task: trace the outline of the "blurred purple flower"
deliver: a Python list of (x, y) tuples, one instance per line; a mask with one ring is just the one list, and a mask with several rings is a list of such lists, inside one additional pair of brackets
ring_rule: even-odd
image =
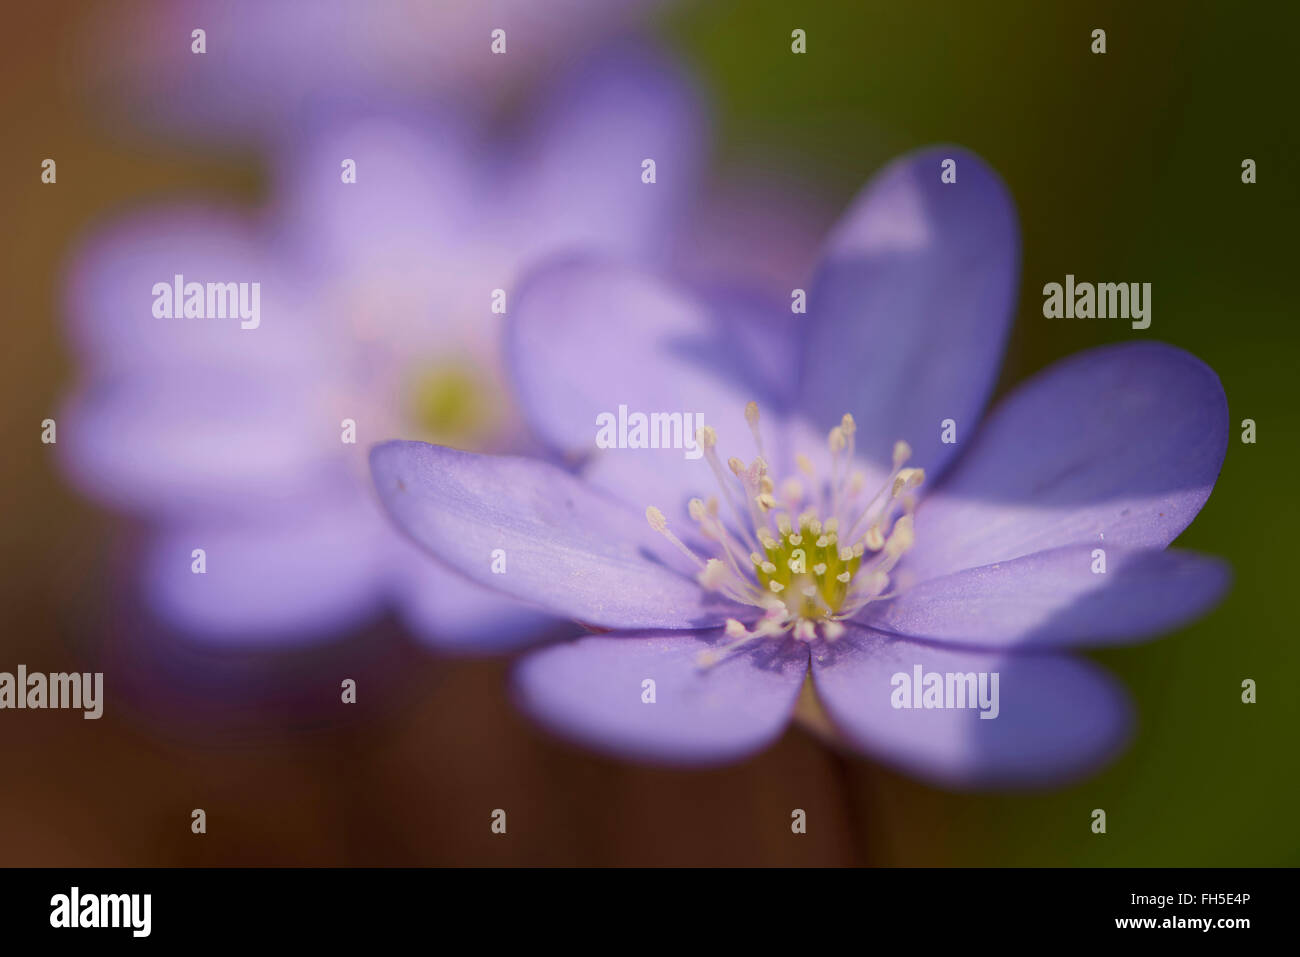
[[(891, 165), (870, 185), (833, 233), (808, 295), (808, 317), (760, 318), (733, 301), (720, 309), (629, 269), (572, 260), (531, 277), (507, 325), (506, 344), (516, 388), (537, 434), (561, 454), (591, 456), (580, 478), (535, 459), (474, 455), (411, 441), (384, 443), (370, 453), (375, 484), (395, 521), (435, 556), (513, 597), (606, 632), (529, 652), (514, 671), (518, 701), (547, 727), (598, 749), (654, 762), (712, 763), (752, 753), (779, 734), (795, 706), (858, 749), (927, 779), (958, 787), (1051, 784), (1095, 769), (1123, 745), (1132, 723), (1129, 700), (1109, 675), (1066, 650), (1123, 643), (1179, 626), (1209, 610), (1227, 587), (1228, 570), (1215, 559), (1163, 549), (1192, 521), (1214, 486), (1227, 446), (1227, 403), (1214, 371), (1181, 349), (1150, 341), (1091, 349), (1023, 382), (977, 429), (1013, 317), (1019, 262), (1017, 219), (1007, 189), (977, 156), (950, 148), (914, 153)], [(597, 415), (623, 406), (645, 412), (702, 412), (710, 428), (755, 430), (756, 458), (686, 462), (681, 450), (592, 449)], [(967, 706), (907, 708), (898, 679), (924, 675), (1000, 675), (996, 719)], [(507, 551), (509, 574), (493, 575), (480, 557), (491, 547)], [(958, 158), (959, 183), (940, 184), (940, 158)], [(722, 501), (692, 498), (714, 481), (723, 483)], [(1097, 548), (1105, 551), (1106, 573), (1095, 573)], [(944, 426), (955, 426), (956, 443), (942, 442)], [(831, 425), (829, 441), (810, 430)]]
[[(128, 16), (117, 6), (90, 21), (78, 60), (88, 65), (91, 93), (102, 98), (101, 107), (129, 122), (156, 125), (211, 140), (239, 136), (278, 137), (285, 129), (285, 119), (306, 111), (342, 113), (383, 101), (421, 109), (435, 97), (488, 108), (525, 82), (538, 82), (544, 72), (584, 58), (604, 38), (629, 28), (656, 4), (651, 0), (442, 0), (384, 0), (370, 3), (351, 0), (158, 0), (133, 7)], [(491, 53), (491, 33), (506, 30), (506, 54)], [(204, 29), (206, 53), (192, 53), (192, 30)]]
[[(189, 633), (227, 640), (308, 638), (344, 629), (393, 604), (415, 631), (446, 647), (470, 642), (475, 649), (524, 641), (553, 620), (408, 554), (414, 547), (391, 529), (375, 502), (363, 449), (393, 434), (417, 435), (463, 448), (500, 450), (530, 447), (498, 370), (500, 316), (490, 311), (494, 289), (505, 289), (510, 310), (518, 271), (534, 259), (576, 248), (661, 262), (702, 170), (705, 146), (703, 117), (693, 89), (678, 71), (647, 50), (623, 46), (570, 72), (533, 111), (533, 128), (513, 142), (488, 141), (458, 117), (397, 113), (315, 124), (275, 156), (272, 208), (248, 217), (211, 205), (170, 206), (117, 220), (88, 240), (72, 261), (66, 302), (82, 380), (61, 413), (59, 450), (69, 478), (88, 495), (145, 516), (153, 530), (144, 582), (152, 607)], [(178, 274), (197, 282), (261, 282), (261, 324), (241, 330), (239, 320), (156, 318), (151, 289)], [(656, 158), (659, 178), (652, 188), (641, 183), (642, 159)], [(191, 574), (194, 548), (206, 550), (206, 574)], [(356, 421), (356, 445), (342, 443), (344, 419)], [(340, 181), (345, 158), (356, 161), (356, 183)]]

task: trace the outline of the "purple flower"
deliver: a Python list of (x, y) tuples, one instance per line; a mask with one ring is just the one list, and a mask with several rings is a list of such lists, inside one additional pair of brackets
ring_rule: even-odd
[[(417, 435), (463, 448), (526, 450), (530, 441), (503, 388), (496, 303), (513, 310), (516, 276), (528, 262), (567, 250), (590, 249), (654, 261), (663, 260), (704, 161), (703, 122), (692, 88), (675, 69), (644, 49), (623, 48), (571, 71), (530, 113), (531, 127), (509, 143), (488, 139), (458, 117), (394, 112), (315, 126), (275, 157), (272, 206), (252, 216), (205, 204), (164, 207), (118, 219), (89, 239), (71, 262), (66, 305), (81, 378), (60, 415), (58, 448), (68, 477), (89, 496), (143, 516), (151, 527), (143, 585), (152, 608), (192, 635), (230, 641), (270, 638), (303, 640), (347, 628), (391, 606), (418, 633), (447, 648), (469, 643), (476, 649), (525, 640), (554, 620), (473, 585), (434, 563), (412, 560), (413, 545), (392, 529), (375, 501), (363, 449), (387, 435)], [(150, 304), (179, 274), (185, 282), (259, 284), (259, 320), (187, 318), (154, 315)], [(653, 188), (640, 182), (643, 157), (655, 157), (660, 172)], [(356, 163), (356, 183), (343, 182), (343, 160)], [(194, 574), (194, 549), (204, 549), (205, 573)], [(354, 423), (356, 444), (345, 443), (346, 421)]]
[[(1051, 784), (1096, 768), (1125, 743), (1132, 719), (1125, 693), (1107, 674), (1068, 650), (1129, 642), (1178, 626), (1210, 609), (1227, 587), (1228, 570), (1214, 559), (1166, 549), (1207, 500), (1226, 452), (1227, 403), (1214, 371), (1182, 350), (1148, 340), (1084, 351), (1027, 380), (981, 422), (1013, 314), (1020, 252), (1015, 212), (1006, 188), (977, 156), (949, 147), (909, 155), (880, 173), (834, 231), (808, 292), (808, 315), (760, 314), (734, 300), (713, 303), (627, 268), (571, 260), (533, 276), (509, 320), (505, 342), (516, 390), (535, 430), (560, 456), (586, 456), (580, 476), (529, 458), (473, 455), (419, 442), (385, 442), (370, 453), (375, 483), (392, 517), (417, 543), (482, 584), (602, 632), (528, 653), (513, 674), (520, 706), (556, 732), (607, 752), (655, 762), (708, 763), (736, 759), (772, 741), (797, 707), (864, 753), (950, 787)], [(701, 451), (636, 447), (632, 413), (703, 413)], [(618, 431), (630, 447), (593, 449), (596, 422), (621, 406)], [(483, 557), (493, 548), (508, 554), (508, 573), (495, 575)], [(943, 157), (958, 161), (958, 183), (939, 182)], [(658, 446), (672, 443), (661, 416)]]

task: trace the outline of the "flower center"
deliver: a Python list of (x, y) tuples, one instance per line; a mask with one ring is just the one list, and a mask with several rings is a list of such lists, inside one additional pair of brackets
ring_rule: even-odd
[(475, 375), (476, 369), (467, 361), (443, 361), (421, 369), (410, 379), (407, 403), (410, 419), (424, 437), (439, 443), (463, 448), (479, 446), (496, 426), (496, 412), (481, 382), (483, 377)]
[(785, 479), (779, 485), (769, 476), (760, 432), (758, 406), (751, 401), (744, 411), (759, 455), (748, 465), (733, 456), (724, 467), (716, 450), (717, 434), (709, 425), (698, 430), (698, 443), (716, 478), (730, 516), (723, 520), (718, 498), (692, 499), (688, 508), (703, 537), (714, 544), (717, 557), (702, 558), (671, 531), (661, 510), (652, 506), (647, 509), (647, 522), (697, 565), (700, 585), (761, 611), (751, 628), (737, 619), (728, 619), (725, 633), (735, 641), (701, 656), (701, 665), (711, 665), (733, 649), (755, 637), (791, 634), (800, 641), (813, 641), (819, 633), (830, 642), (844, 634), (843, 622), (871, 602), (891, 598), (890, 576), (902, 556), (913, 544), (914, 491), (925, 479), (922, 469), (904, 467), (912, 452), (905, 441), (895, 443), (891, 474), (882, 486), (868, 497), (865, 472), (853, 469), (855, 422), (847, 413), (827, 437), (832, 462), (829, 476), (821, 480), (806, 455), (795, 456), (800, 476)]

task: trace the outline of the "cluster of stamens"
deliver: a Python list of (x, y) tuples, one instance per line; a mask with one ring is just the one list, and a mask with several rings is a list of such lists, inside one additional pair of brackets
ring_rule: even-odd
[(764, 457), (757, 404), (751, 401), (744, 412), (759, 454), (748, 464), (733, 456), (723, 465), (716, 448), (718, 436), (711, 426), (701, 428), (696, 439), (717, 480), (729, 514), (724, 521), (718, 497), (690, 500), (689, 511), (704, 538), (715, 544), (721, 557), (702, 558), (670, 530), (659, 508), (647, 507), (647, 521), (698, 567), (697, 580), (705, 588), (762, 611), (752, 628), (733, 618), (726, 622), (726, 634), (734, 641), (701, 656), (701, 665), (711, 665), (739, 646), (757, 637), (790, 635), (808, 643), (819, 635), (832, 642), (845, 632), (843, 622), (871, 602), (891, 598), (891, 572), (913, 543), (914, 491), (924, 479), (923, 469), (904, 467), (912, 452), (905, 441), (895, 443), (891, 473), (885, 483), (868, 498), (865, 472), (853, 469), (856, 425), (850, 414), (829, 432), (828, 443), (832, 461), (829, 481), (820, 480), (806, 455), (795, 456), (800, 475), (777, 484), (771, 477)]

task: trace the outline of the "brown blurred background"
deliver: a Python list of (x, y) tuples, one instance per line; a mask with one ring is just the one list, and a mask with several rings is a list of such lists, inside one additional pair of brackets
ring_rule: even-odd
[[(72, 39), (85, 4), (13, 8), (0, 61), (7, 146), (2, 154), (7, 234), (3, 269), (11, 309), (3, 357), (4, 488), (1, 670), (107, 670), (108, 704), (100, 721), (86, 721), (75, 711), (6, 711), (0, 719), (0, 862), (8, 866), (379, 864), (850, 864), (889, 858), (889, 836), (855, 813), (860, 797), (876, 801), (877, 771), (850, 765), (794, 730), (767, 754), (734, 769), (687, 774), (642, 769), (592, 757), (546, 739), (512, 711), (503, 693), (506, 661), (435, 661), (388, 622), (340, 643), (300, 651), (228, 654), (189, 644), (140, 620), (126, 568), (134, 534), (129, 523), (94, 509), (63, 486), (38, 430), (73, 374), (58, 325), (58, 284), (68, 245), (86, 223), (131, 198), (197, 191), (255, 199), (259, 179), (254, 155), (201, 156), (157, 142), (144, 146), (97, 126), (87, 114)], [(149, 689), (132, 702), (120, 676), (151, 683), (196, 670), (228, 677), (199, 701), (184, 678), (174, 698)], [(804, 807), (812, 823), (805, 838), (790, 835), (790, 810)], [(57, 186), (39, 183), (39, 162), (48, 155), (58, 159)], [(358, 705), (338, 704), (341, 678), (358, 679)], [(508, 811), (508, 835), (490, 834), (490, 814), (497, 807)], [(208, 834), (190, 834), (191, 809), (207, 811)], [(906, 800), (905, 791), (878, 794), (881, 802)]]

